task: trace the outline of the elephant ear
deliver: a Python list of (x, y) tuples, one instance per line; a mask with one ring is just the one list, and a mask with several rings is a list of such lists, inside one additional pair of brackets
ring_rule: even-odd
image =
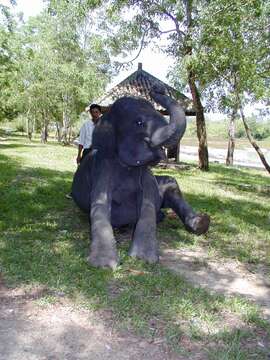
[(98, 123), (95, 127), (93, 134), (93, 138), (92, 143), (93, 149), (98, 151), (104, 157), (109, 158), (114, 157), (115, 153), (116, 145), (116, 140), (114, 122), (111, 112), (107, 114), (103, 115), (100, 119)]

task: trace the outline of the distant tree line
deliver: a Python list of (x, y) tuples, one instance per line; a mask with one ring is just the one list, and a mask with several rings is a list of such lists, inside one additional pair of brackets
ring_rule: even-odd
[(54, 124), (58, 135), (58, 140), (68, 144), (72, 126), (88, 102), (100, 95), (103, 91), (111, 76), (111, 66), (109, 54), (104, 43), (104, 39), (95, 30), (95, 24), (84, 16), (80, 16), (75, 8), (62, 6), (55, 10), (48, 6), (40, 15), (31, 18), (26, 22), (11, 15), (11, 10), (6, 6), (1, 5), (0, 42), (1, 46), (0, 55), (0, 67), (1, 71), (0, 84), (1, 89), (0, 98), (0, 120), (7, 119), (15, 119), (20, 113), (26, 120), (27, 133), (30, 139), (34, 130), (40, 132), (42, 141), (47, 142), (49, 124)]

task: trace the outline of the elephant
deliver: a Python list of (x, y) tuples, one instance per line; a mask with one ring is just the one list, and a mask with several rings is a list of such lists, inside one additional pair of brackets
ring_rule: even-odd
[(143, 260), (149, 263), (156, 263), (159, 259), (159, 249), (156, 234), (157, 223), (165, 216), (161, 209), (170, 208), (177, 214), (187, 230), (199, 235), (207, 232), (211, 220), (207, 214), (196, 213), (184, 199), (177, 183), (173, 177), (167, 176), (154, 176), (150, 168), (158, 163), (165, 157), (164, 148), (177, 145), (186, 130), (186, 120), (185, 113), (181, 105), (167, 95), (163, 87), (156, 85), (149, 91), (151, 98), (167, 110), (170, 116), (169, 122), (145, 99), (133, 97), (123, 97), (115, 101), (108, 112), (100, 118), (93, 132), (92, 146), (93, 150), (82, 162), (74, 175), (71, 194), (73, 199), (80, 209), (89, 214), (90, 226), (90, 251), (87, 259), (90, 265), (96, 267), (108, 267), (113, 269), (119, 264), (119, 259), (113, 229), (130, 224), (133, 229), (129, 255)]

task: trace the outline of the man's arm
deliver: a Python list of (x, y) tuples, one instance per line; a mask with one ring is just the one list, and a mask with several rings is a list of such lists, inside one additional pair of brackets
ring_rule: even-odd
[(78, 147), (78, 153), (76, 161), (77, 161), (77, 164), (80, 164), (81, 158), (81, 154), (83, 149), (83, 145), (79, 144)]
[(76, 161), (77, 161), (77, 164), (80, 164), (82, 154), (83, 146), (84, 142), (85, 144), (85, 126), (83, 125), (80, 130), (79, 142), (78, 149), (78, 153)]

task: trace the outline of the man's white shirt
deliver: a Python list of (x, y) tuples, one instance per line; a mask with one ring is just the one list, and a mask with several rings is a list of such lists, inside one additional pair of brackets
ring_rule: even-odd
[(86, 122), (85, 122), (81, 128), (80, 130), (79, 143), (79, 144), (83, 146), (83, 149), (88, 149), (91, 147), (92, 143), (92, 136), (94, 128), (94, 125), (92, 121), (90, 120)]

